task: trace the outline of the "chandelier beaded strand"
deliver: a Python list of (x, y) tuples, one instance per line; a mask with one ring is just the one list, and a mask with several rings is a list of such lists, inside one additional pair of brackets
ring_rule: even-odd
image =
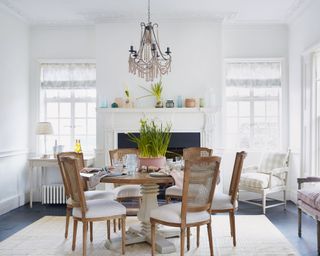
[(138, 51), (134, 50), (134, 46), (130, 46), (129, 53), (129, 72), (140, 77), (145, 79), (147, 81), (152, 81), (160, 75), (161, 76), (167, 74), (171, 69), (171, 52), (169, 46), (164, 54), (160, 48), (158, 33), (158, 23), (152, 23), (150, 17), (150, 0), (148, 0), (148, 23), (146, 24), (143, 22), (140, 23), (141, 29), (141, 37), (139, 49)]

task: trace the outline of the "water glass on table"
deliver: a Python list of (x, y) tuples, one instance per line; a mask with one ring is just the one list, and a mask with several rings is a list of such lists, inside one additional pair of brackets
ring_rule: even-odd
[(126, 169), (128, 170), (128, 174), (131, 175), (133, 175), (135, 172), (137, 168), (138, 164), (138, 160), (137, 155), (133, 154), (127, 154), (125, 157), (125, 161)]
[(120, 159), (112, 159), (112, 165), (114, 168), (116, 173), (117, 172), (122, 172), (123, 166), (123, 161)]

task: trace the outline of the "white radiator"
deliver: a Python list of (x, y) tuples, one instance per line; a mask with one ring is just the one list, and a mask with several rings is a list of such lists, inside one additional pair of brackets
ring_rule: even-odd
[(51, 185), (43, 185), (42, 188), (42, 204), (64, 204), (66, 203), (65, 190), (63, 185), (61, 184), (53, 184)]

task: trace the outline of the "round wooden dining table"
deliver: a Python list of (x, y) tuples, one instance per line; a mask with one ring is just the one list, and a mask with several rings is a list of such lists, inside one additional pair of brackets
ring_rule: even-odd
[[(140, 225), (130, 226), (126, 236), (126, 244), (129, 244), (145, 242), (151, 243), (151, 235), (150, 214), (152, 210), (158, 207), (157, 197), (159, 190), (159, 184), (169, 184), (174, 183), (174, 179), (170, 176), (156, 176), (158, 177), (151, 176), (147, 173), (136, 172), (135, 174), (131, 175), (125, 175), (112, 177), (105, 176), (99, 181), (102, 183), (129, 184), (137, 184), (141, 185), (142, 202), (139, 210), (137, 215)], [(176, 251), (174, 244), (165, 238), (176, 236), (180, 233), (176, 231), (166, 232), (158, 229), (156, 239), (156, 250), (160, 253), (170, 253)], [(111, 249), (117, 247), (117, 241), (106, 241), (106, 247)]]

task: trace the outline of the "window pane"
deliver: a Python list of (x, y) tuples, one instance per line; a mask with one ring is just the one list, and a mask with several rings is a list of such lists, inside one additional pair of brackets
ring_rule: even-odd
[(54, 98), (58, 97), (58, 90), (53, 90), (49, 89), (51, 90), (45, 90), (46, 97), (49, 98)]
[(67, 118), (71, 118), (71, 103), (60, 103), (60, 117)]
[(279, 94), (279, 88), (274, 87), (276, 88), (274, 88), (270, 87), (272, 88), (268, 88), (264, 89), (266, 90), (266, 96), (278, 96)]
[(93, 135), (97, 134), (96, 133), (96, 120), (94, 119), (88, 119), (88, 134)]
[(47, 103), (47, 117), (50, 118), (55, 117), (56, 119), (59, 115), (58, 114), (58, 103)]
[(75, 136), (80, 135), (85, 135), (86, 133), (86, 120), (84, 119), (75, 119)]
[(94, 152), (94, 151), (96, 147), (96, 137), (94, 136), (88, 136), (87, 139), (87, 150), (85, 151), (89, 151)]
[(96, 117), (96, 103), (88, 103), (88, 117)]
[(258, 96), (263, 97), (265, 96), (265, 88), (254, 88), (254, 96)]
[(53, 132), (54, 135), (58, 135), (59, 133), (59, 120), (57, 119), (48, 119), (46, 120), (52, 124)]
[(65, 90), (59, 90), (59, 97), (62, 98), (70, 98), (71, 96), (71, 90), (63, 89)]
[(249, 96), (250, 94), (250, 88), (240, 88), (242, 87), (238, 88), (239, 96), (242, 97)]
[(86, 117), (86, 103), (75, 103), (75, 117)]
[(74, 150), (70, 140), (70, 136), (59, 136), (59, 145), (63, 145), (64, 147), (64, 151), (68, 151), (72, 150), (72, 151)]
[(237, 96), (238, 95), (238, 91), (236, 87), (227, 87), (226, 90), (226, 96), (229, 97)]
[(250, 102), (239, 102), (239, 116), (243, 116), (242, 117), (246, 116), (246, 117), (250, 116)]
[(71, 119), (60, 119), (60, 135), (71, 135)]
[(227, 129), (226, 129), (228, 133), (234, 133), (238, 132), (238, 122), (237, 118), (231, 118), (233, 117), (229, 118), (228, 116), (227, 120), (227, 124), (226, 122)]
[(238, 114), (238, 106), (237, 102), (227, 102), (226, 105), (227, 111), (226, 109), (227, 113), (227, 116), (237, 116)]
[(238, 135), (236, 134), (234, 134), (230, 133), (232, 134), (226, 134), (225, 141), (227, 149), (228, 148), (234, 148), (238, 147)]
[(87, 97), (96, 98), (96, 89), (87, 89)]
[(278, 116), (278, 102), (276, 101), (270, 101), (266, 103), (267, 109), (267, 116)]
[(78, 89), (74, 91), (75, 97), (78, 98), (85, 98), (87, 95), (87, 90), (85, 89)]
[(257, 101), (255, 102), (254, 103), (254, 115), (257, 116), (265, 116), (265, 102), (263, 101)]

